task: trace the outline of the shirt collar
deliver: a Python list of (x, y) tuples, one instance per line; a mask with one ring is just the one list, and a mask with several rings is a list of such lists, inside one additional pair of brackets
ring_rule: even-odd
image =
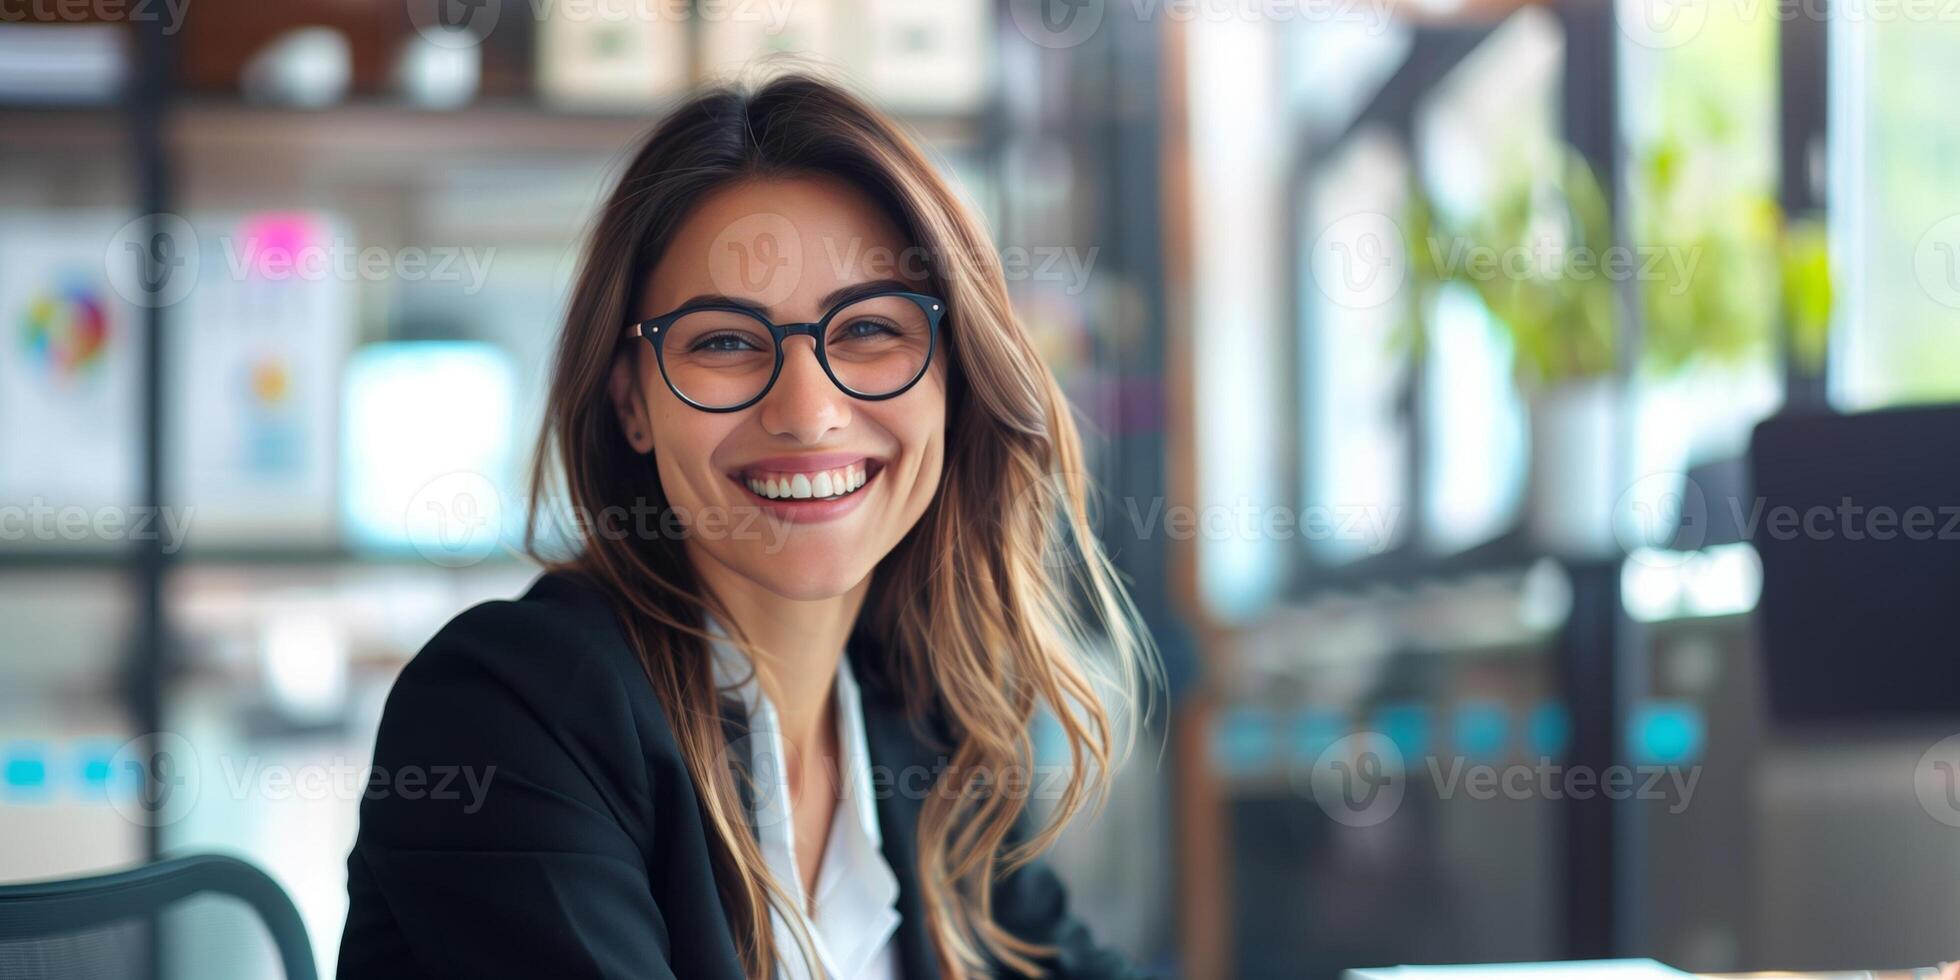
[[(848, 649), (840, 659), (835, 685), (842, 773), (847, 782), (843, 790), (851, 802), (859, 831), (875, 848), (883, 844), (871, 778), (871, 761), (863, 714), (862, 693), (851, 669)], [(776, 714), (747, 655), (731, 643), (724, 627), (714, 615), (705, 613), (706, 629), (716, 638), (712, 645), (715, 681), (719, 690), (733, 694), (741, 703), (752, 726), (752, 734), (762, 735), (760, 727), (767, 725), (770, 739), (781, 737), (776, 730)]]

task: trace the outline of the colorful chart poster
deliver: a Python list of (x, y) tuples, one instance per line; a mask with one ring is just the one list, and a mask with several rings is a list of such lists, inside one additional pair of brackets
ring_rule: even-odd
[(17, 517), (0, 526), (0, 548), (11, 550), (57, 550), (70, 546), (111, 543), (125, 533), (132, 509), (140, 502), (139, 381), (141, 312), (111, 286), (110, 263), (136, 265), (137, 255), (110, 248), (131, 216), (108, 211), (13, 212), (0, 218), (0, 503)]
[(199, 254), (195, 289), (169, 309), (172, 350), (167, 403), (171, 423), (169, 485), (173, 499), (196, 509), (192, 546), (305, 546), (329, 543), (334, 536), (339, 375), (353, 341), (360, 280), (359, 248), (343, 219), (322, 211), (194, 214), (189, 219)]

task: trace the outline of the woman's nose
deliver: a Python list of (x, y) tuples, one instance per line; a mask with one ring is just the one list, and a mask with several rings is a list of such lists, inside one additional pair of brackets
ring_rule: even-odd
[(817, 357), (814, 340), (806, 337), (791, 337), (784, 342), (782, 367), (774, 385), (761, 404), (761, 422), (771, 433), (789, 436), (806, 443), (816, 442), (826, 433), (849, 423), (851, 409), (849, 397), (830, 380)]

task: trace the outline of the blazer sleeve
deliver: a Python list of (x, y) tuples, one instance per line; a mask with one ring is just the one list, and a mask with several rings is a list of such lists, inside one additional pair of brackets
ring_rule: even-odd
[[(349, 875), (365, 881), (350, 891), (349, 929), (341, 950), (341, 977), (405, 974), (483, 977), (631, 977), (670, 980), (668, 927), (650, 889), (647, 861), (627, 827), (648, 791), (620, 747), (638, 745), (631, 711), (603, 664), (570, 648), (564, 629), (532, 604), (487, 603), (459, 615), (404, 669), (387, 700)], [(389, 920), (394, 928), (366, 930), (361, 924)]]
[[(1084, 923), (1071, 914), (1066, 888), (1044, 858), (1039, 857), (994, 884), (993, 903), (996, 921), (1020, 938), (1058, 947), (1057, 955), (1041, 963), (1053, 976), (1067, 980), (1138, 980), (1151, 977), (1121, 953), (1097, 943)], [(1033, 815), (1024, 809), (1007, 839), (1010, 846), (1026, 839), (1034, 828)]]

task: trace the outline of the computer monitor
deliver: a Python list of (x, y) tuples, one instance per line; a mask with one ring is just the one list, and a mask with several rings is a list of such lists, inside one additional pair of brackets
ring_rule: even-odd
[(1844, 415), (1786, 416), (1763, 421), (1754, 432), (1750, 459), (1753, 496), (1726, 501), (1762, 558), (1763, 588), (1758, 615), (1772, 721), (1780, 725), (1855, 722), (1916, 722), (1960, 717), (1960, 407), (1933, 407)]

